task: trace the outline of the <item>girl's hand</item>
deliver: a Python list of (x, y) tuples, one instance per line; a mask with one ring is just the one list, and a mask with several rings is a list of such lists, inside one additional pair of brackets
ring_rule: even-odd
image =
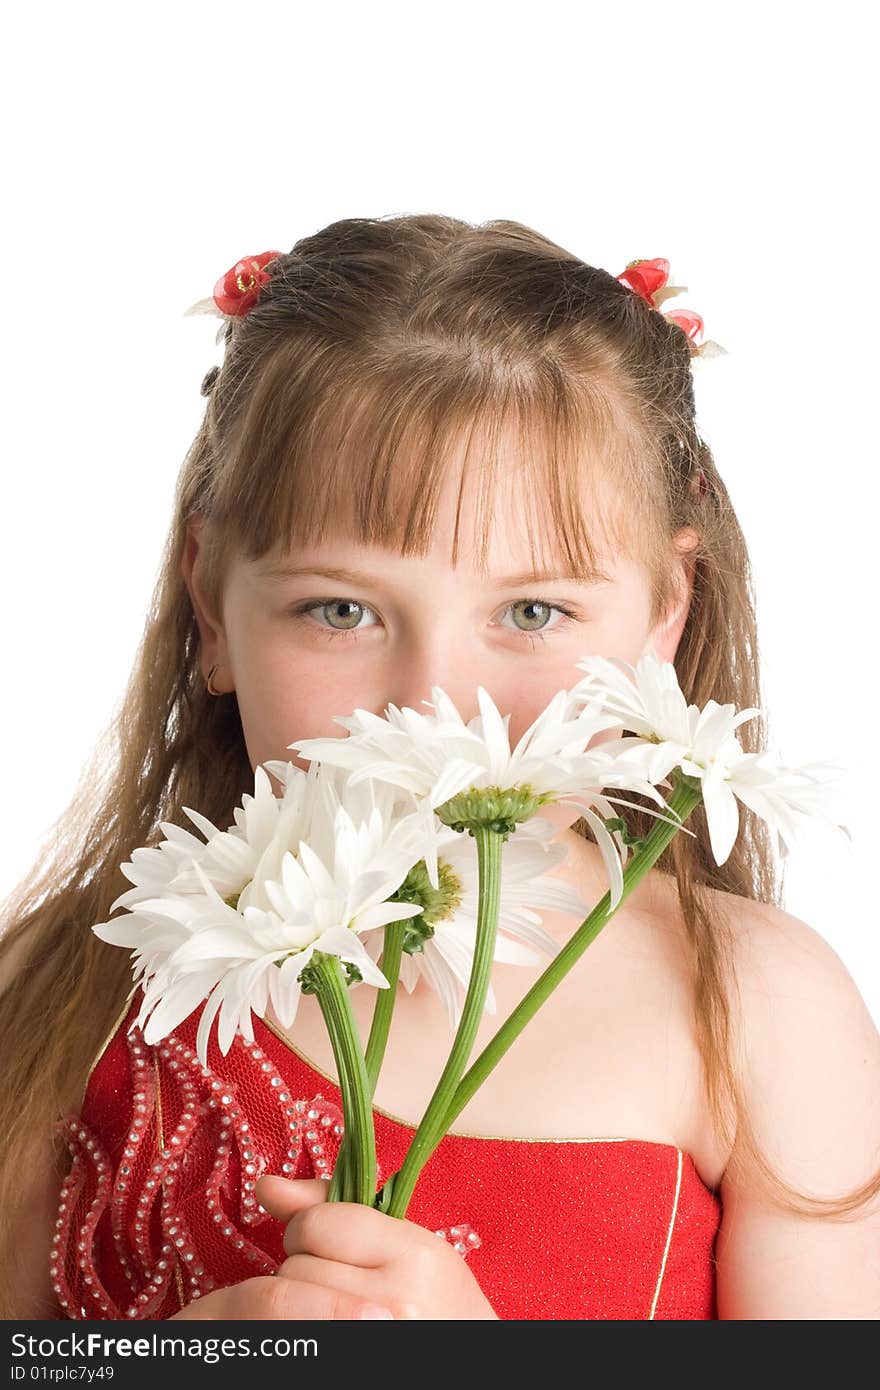
[(262, 1207), (287, 1224), (283, 1244), (287, 1257), (274, 1276), (258, 1276), (202, 1296), (173, 1316), (171, 1320), (221, 1319), (346, 1320), (374, 1318), (459, 1320), (488, 1320), (498, 1318), (460, 1254), (452, 1246), (421, 1226), (354, 1203), (328, 1203), (325, 1179), (290, 1180), (266, 1174), (256, 1183), (255, 1194)]
[(275, 1275), (291, 1282), (311, 1307), (323, 1309), (310, 1315), (317, 1318), (351, 1317), (351, 1313), (334, 1311), (340, 1297), (361, 1300), (395, 1319), (496, 1319), (496, 1315), (461, 1255), (432, 1232), (405, 1219), (398, 1219), (357, 1203), (326, 1202), (327, 1182), (322, 1179), (292, 1181), (264, 1174), (254, 1190), (260, 1204), (273, 1215), (288, 1222), (283, 1242), (287, 1257)]

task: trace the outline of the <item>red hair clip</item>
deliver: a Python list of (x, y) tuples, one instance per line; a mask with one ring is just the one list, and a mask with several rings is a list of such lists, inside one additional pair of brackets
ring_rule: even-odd
[(217, 281), (211, 298), (198, 301), (185, 311), (185, 315), (207, 313), (221, 317), (224, 321), (217, 333), (216, 342), (220, 341), (225, 332), (225, 320), (230, 317), (240, 317), (246, 315), (257, 302), (263, 285), (270, 280), (271, 275), (265, 268), (269, 262), (281, 255), (281, 251), (269, 251), (241, 259)]
[(695, 311), (685, 310), (663, 311), (659, 307), (667, 299), (687, 291), (687, 286), (678, 285), (669, 279), (669, 261), (663, 258), (633, 260), (616, 278), (640, 296), (653, 308), (682, 329), (688, 340), (692, 357), (706, 358), (726, 354), (726, 350), (713, 340), (697, 341), (704, 331), (703, 319)]

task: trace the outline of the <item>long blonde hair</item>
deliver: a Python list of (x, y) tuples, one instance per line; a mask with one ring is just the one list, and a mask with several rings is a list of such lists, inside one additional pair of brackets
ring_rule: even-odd
[[(199, 514), (207, 520), (199, 562), (206, 596), (217, 612), (233, 547), (251, 559), (320, 539), (326, 530), (346, 523), (360, 540), (421, 554), (428, 548), (437, 495), (459, 442), (471, 444), (480, 435), (476, 479), (485, 508), (491, 507), (501, 432), (515, 431), (530, 469), (522, 500), (533, 542), (547, 521), (528, 507), (543, 498), (572, 564), (585, 573), (595, 566), (597, 536), (639, 556), (651, 574), (655, 620), (675, 597), (668, 537), (688, 526), (698, 535), (691, 605), (674, 664), (688, 701), (762, 706), (753, 595), (746, 545), (723, 482), (696, 427), (690, 353), (684, 333), (608, 272), (592, 267), (528, 227), (506, 220), (475, 226), (450, 217), (425, 216), (337, 221), (274, 260), (256, 307), (227, 323), (224, 360), (177, 482), (174, 515), (146, 627), (124, 699), (34, 866), (4, 905), (1, 953), (20, 951), (15, 985), (0, 1002), (0, 1132), (4, 1137), (0, 1211), (15, 1205), (14, 1176), (70, 1106), (79, 1104), (88, 1068), (132, 987), (130, 956), (91, 933), (127, 884), (119, 868), (137, 846), (159, 842), (161, 821), (188, 826), (181, 806), (195, 807), (222, 827), (253, 780), (235, 695), (209, 698), (199, 666), (199, 633), (181, 568), (187, 519)], [(880, 1188), (880, 1176), (839, 1200), (808, 1198), (781, 1180), (759, 1151), (746, 1109), (732, 1047), (733, 939), (713, 889), (779, 905), (781, 884), (766, 826), (745, 808), (735, 849), (720, 869), (711, 856), (705, 816), (700, 807), (688, 823), (697, 836), (675, 836), (656, 868), (675, 877), (692, 959), (694, 1006), (712, 1115), (736, 1156), (784, 1207), (814, 1215), (852, 1213)], [(602, 476), (625, 505), (614, 513), (584, 506), (585, 492)], [(749, 752), (766, 743), (766, 723), (756, 718), (739, 730)], [(637, 811), (631, 828), (645, 834), (651, 820)], [(3, 1250), (0, 1265), (9, 1281), (13, 1251)], [(708, 484), (704, 496), (693, 484), (701, 470)]]

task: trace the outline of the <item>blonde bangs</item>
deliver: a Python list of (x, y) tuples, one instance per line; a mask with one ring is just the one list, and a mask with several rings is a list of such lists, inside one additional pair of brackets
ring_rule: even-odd
[(535, 570), (562, 564), (573, 575), (588, 580), (602, 573), (602, 560), (622, 553), (645, 562), (653, 550), (654, 514), (639, 501), (649, 495), (644, 483), (645, 451), (608, 389), (594, 380), (577, 382), (550, 360), (526, 374), (475, 359), (441, 358), (437, 345), (343, 365), (337, 358), (326, 380), (302, 380), (289, 343), (265, 364), (260, 381), (215, 473), (207, 511), (233, 545), (252, 562), (271, 552), (287, 555), (341, 537), (408, 555), (424, 555), (431, 547), (441, 493), (449, 477), (458, 478), (455, 531), (449, 563), (458, 564), (463, 501), (468, 488), (473, 502), (473, 536), (465, 539), (484, 568), (492, 520), (501, 504), (524, 523)]

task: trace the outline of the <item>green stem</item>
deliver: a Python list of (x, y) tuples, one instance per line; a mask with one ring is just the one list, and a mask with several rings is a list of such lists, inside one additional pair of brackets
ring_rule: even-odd
[(349, 1147), (350, 1143), (347, 1128), (344, 1129), (332, 1176), (328, 1189), (328, 1201), (343, 1201), (350, 1200), (348, 1196), (353, 1180), (351, 1162), (349, 1156)]
[(312, 960), (319, 983), (317, 998), (329, 1032), (343, 1101), (345, 1133), (351, 1136), (350, 1160), (338, 1183), (331, 1181), (328, 1200), (344, 1200), (371, 1205), (375, 1196), (376, 1184), (376, 1157), (371, 1096), (361, 1044), (338, 956), (316, 952)]
[(390, 1199), (385, 1209), (389, 1215), (403, 1217), (421, 1171), (441, 1141), (448, 1127), (446, 1116), (471, 1053), (485, 1005), (494, 958), (500, 897), (502, 837), (497, 831), (478, 825), (473, 830), (477, 848), (479, 879), (479, 903), (473, 964), (458, 1029), (446, 1065), (399, 1171), (394, 1177)]
[(404, 937), (409, 918), (396, 922), (388, 923), (385, 929), (380, 967), (389, 983), (389, 988), (378, 990), (371, 1029), (365, 1055), (365, 1065), (370, 1084), (370, 1097), (374, 1094), (386, 1048), (397, 990)]
[[(365, 1063), (368, 1080), (370, 1101), (372, 1101), (385, 1052), (396, 998), (403, 942), (408, 919), (385, 925), (380, 967), (390, 986), (377, 990), (372, 1024), (365, 1055)], [(335, 1201), (338, 1193), (346, 1190), (349, 1164), (349, 1137), (346, 1129), (338, 1154), (328, 1198)]]
[[(610, 911), (610, 892), (604, 896), (520, 1002), (461, 1080), (444, 1118), (445, 1130), (449, 1128), (483, 1082), (537, 1011), (618, 909)], [(677, 832), (679, 827), (657, 820), (645, 839), (644, 847), (632, 857), (623, 872), (623, 891), (619, 906), (650, 869)], [(680, 773), (674, 789), (667, 803), (670, 812), (678, 814), (683, 823), (702, 799), (700, 784)]]

